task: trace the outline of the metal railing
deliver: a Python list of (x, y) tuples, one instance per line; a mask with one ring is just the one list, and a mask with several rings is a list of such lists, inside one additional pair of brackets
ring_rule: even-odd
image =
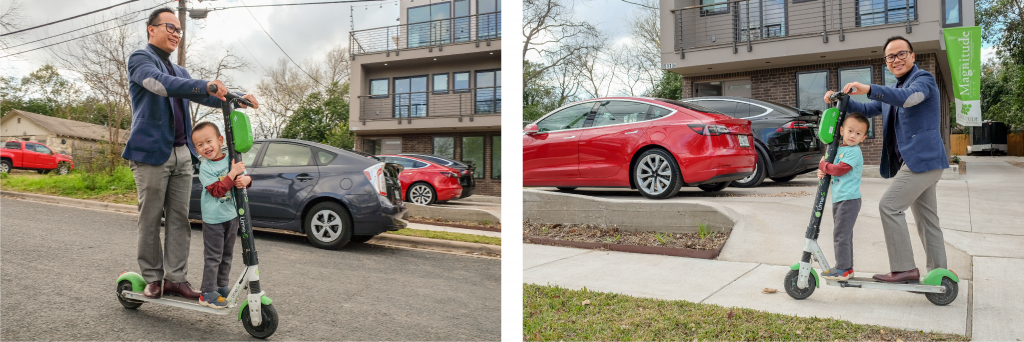
[(831, 35), (838, 35), (840, 42), (845, 40), (844, 30), (883, 25), (904, 25), (908, 33), (912, 32), (911, 24), (917, 17), (917, 0), (733, 0), (672, 10), (674, 17), (674, 50), (684, 59), (686, 49), (731, 45), (735, 54), (743, 44), (748, 51), (752, 51), (752, 41), (777, 39), (787, 37), (819, 35), (827, 43)]
[(373, 53), (439, 46), (496, 39), (501, 38), (501, 12), (488, 13), (409, 24), (391, 26), (350, 32), (350, 56)]
[(458, 117), (460, 122), (467, 118), (472, 122), (475, 116), (494, 115), (501, 115), (501, 87), (481, 87), (455, 90), (403, 93), (397, 93), (360, 96), (359, 120), (365, 124), (366, 121), (397, 120), (400, 125), (404, 121), (409, 124), (414, 119), (447, 118)]

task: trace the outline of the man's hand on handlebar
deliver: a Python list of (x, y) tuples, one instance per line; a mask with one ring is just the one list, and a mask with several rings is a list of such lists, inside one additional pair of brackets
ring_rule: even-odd
[[(246, 95), (241, 98), (248, 100), (254, 105), (251, 107), (258, 110), (259, 104), (258, 102), (253, 95), (249, 94)], [(243, 108), (248, 108), (248, 106), (241, 102), (239, 102), (239, 105)]]
[[(226, 101), (225, 95), (227, 94), (227, 87), (219, 80), (215, 80), (207, 83), (207, 88), (208, 94), (217, 98), (223, 101)], [(216, 90), (215, 92), (210, 92), (210, 85), (214, 85)]]
[(867, 94), (870, 90), (870, 86), (857, 82), (852, 82), (845, 85), (843, 89), (843, 92), (849, 95), (863, 95)]

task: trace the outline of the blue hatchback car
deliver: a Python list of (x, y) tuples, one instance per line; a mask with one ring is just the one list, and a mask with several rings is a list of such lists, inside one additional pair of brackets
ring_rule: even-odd
[[(402, 218), (408, 210), (402, 201), (400, 184), (397, 178), (403, 168), (398, 164), (382, 162), (374, 157), (308, 141), (285, 139), (257, 140), (250, 151), (241, 156), (252, 179), (248, 195), (253, 226), (302, 232), (314, 246), (326, 249), (338, 249), (350, 242), (365, 242), (384, 232), (404, 228), (406, 223)], [(200, 198), (203, 188), (196, 172), (193, 178), (189, 218), (201, 220)]]

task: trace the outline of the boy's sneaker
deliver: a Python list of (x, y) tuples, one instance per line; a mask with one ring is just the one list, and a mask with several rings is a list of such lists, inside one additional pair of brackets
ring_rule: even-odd
[(853, 268), (846, 270), (842, 270), (834, 267), (821, 273), (820, 276), (823, 278), (831, 280), (839, 280), (844, 281), (848, 279), (853, 276), (854, 272)]
[(202, 293), (199, 300), (200, 305), (217, 309), (223, 309), (227, 307), (227, 302), (225, 298), (220, 295), (219, 291), (211, 291)]
[(221, 296), (226, 298), (230, 294), (231, 288), (227, 286), (223, 286), (219, 288), (218, 287), (217, 291)]

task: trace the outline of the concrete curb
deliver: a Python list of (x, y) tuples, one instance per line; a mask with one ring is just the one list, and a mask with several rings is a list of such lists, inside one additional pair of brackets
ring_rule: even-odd
[(17, 192), (6, 190), (0, 190), (0, 195), (16, 197), (44, 202), (73, 206), (94, 209), (122, 212), (138, 213), (137, 206), (103, 202), (56, 196), (29, 193)]
[(441, 218), (452, 221), (480, 221), (487, 220), (493, 222), (501, 222), (500, 218), (492, 213), (485, 210), (472, 208), (457, 208), (433, 205), (429, 206), (418, 205), (410, 202), (405, 202), (408, 209), (406, 217), (413, 216), (435, 218)]
[(615, 200), (582, 195), (532, 189), (523, 189), (523, 204), (524, 220), (540, 223), (560, 223), (591, 224), (615, 226), (625, 230), (648, 231), (660, 231), (676, 233), (690, 233), (698, 231), (699, 224), (706, 224), (712, 231), (729, 232), (744, 218), (734, 210), (719, 203), (704, 201), (662, 201), (642, 199)]
[(478, 195), (472, 195), (463, 199), (453, 200), (453, 202), (471, 202), (486, 203), (501, 204), (501, 197), (494, 196)]
[(438, 250), (459, 253), (470, 253), (472, 252), (494, 254), (501, 254), (501, 246), (457, 241), (446, 240), (407, 236), (384, 233), (376, 236), (368, 242), (370, 243), (388, 246), (395, 246)]

